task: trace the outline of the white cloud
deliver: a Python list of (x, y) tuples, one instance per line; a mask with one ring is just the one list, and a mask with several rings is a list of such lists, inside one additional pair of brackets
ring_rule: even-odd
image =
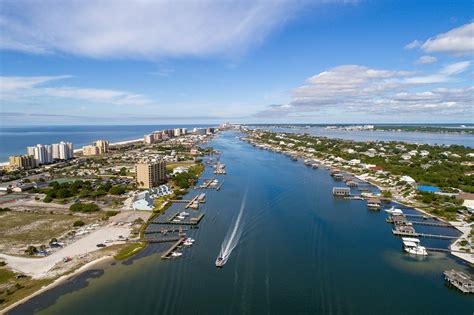
[(43, 97), (55, 99), (69, 99), (85, 101), (95, 103), (100, 103), (118, 105), (136, 105), (136, 106), (153, 104), (154, 102), (142, 95), (118, 90), (105, 89), (83, 88), (65, 86), (45, 87), (43, 86), (50, 82), (69, 78), (72, 76), (63, 76), (14, 77), (4, 76), (0, 76), (0, 100), (7, 101), (35, 100)]
[(354, 113), (381, 114), (402, 114), (406, 112), (421, 115), (426, 114), (427, 108), (437, 110), (436, 114), (454, 115), (463, 114), (472, 116), (474, 99), (474, 88), (470, 86), (455, 88), (436, 88), (432, 85), (448, 82), (462, 82), (462, 78), (455, 76), (466, 70), (470, 66), (470, 62), (460, 62), (446, 65), (437, 72), (431, 74), (415, 73), (407, 71), (398, 71), (379, 69), (372, 69), (364, 66), (354, 65), (339, 66), (320, 73), (306, 80), (306, 85), (297, 88), (292, 91), (292, 99), (288, 104), (272, 105), (255, 115), (259, 117), (300, 117), (306, 113), (322, 113), (329, 111), (343, 115), (350, 115)]
[(451, 30), (445, 33), (439, 34), (429, 39), (424, 43), (421, 46), (422, 49), (427, 52), (438, 52), (445, 53), (450, 55), (459, 56), (468, 56), (474, 54), (474, 22), (473, 22)]
[(426, 55), (419, 58), (419, 59), (415, 61), (415, 64), (419, 65), (420, 64), (426, 64), (433, 63), (437, 61), (437, 58), (433, 56)]
[(270, 32), (289, 19), (303, 5), (304, 1), (279, 0), (275, 1), (262, 0), (248, 1), (126, 1), (106, 0), (84, 1), (79, 0), (61, 1), (50, 0), (38, 1), (19, 0), (2, 2), (2, 15), (0, 15), (0, 26), (2, 30), (1, 48), (37, 53), (52, 52), (62, 52), (89, 57), (104, 58), (110, 57), (155, 58), (170, 56), (199, 56), (213, 54), (231, 54), (244, 50), (249, 46), (261, 42)]
[(470, 61), (462, 61), (464, 62), (460, 62), (449, 64), (445, 66), (441, 69), (440, 73), (447, 75), (452, 75), (461, 73), (468, 69), (470, 67), (471, 63)]
[(43, 84), (51, 81), (58, 80), (66, 79), (72, 77), (67, 75), (61, 76), (47, 76), (25, 77), (6, 77), (4, 76), (0, 77), (0, 93), (6, 93), (12, 91), (23, 89), (29, 89), (35, 86)]
[(414, 49), (420, 47), (422, 43), (418, 40), (415, 40), (405, 46), (404, 48), (407, 49)]

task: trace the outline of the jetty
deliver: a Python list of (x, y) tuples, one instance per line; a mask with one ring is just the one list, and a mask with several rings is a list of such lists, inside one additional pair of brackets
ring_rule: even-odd
[(462, 292), (467, 294), (472, 293), (474, 293), (474, 281), (470, 276), (463, 272), (458, 271), (451, 269), (453, 270), (447, 270), (443, 272), (445, 279), (445, 280), (448, 284), (453, 286), (460, 290)]

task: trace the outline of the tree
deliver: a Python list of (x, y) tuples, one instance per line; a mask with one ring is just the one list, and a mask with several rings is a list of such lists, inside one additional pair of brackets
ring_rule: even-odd
[(109, 193), (115, 195), (121, 195), (125, 193), (126, 191), (126, 189), (124, 187), (120, 186), (114, 186), (109, 189)]
[(97, 211), (99, 210), (99, 206), (93, 203), (78, 203), (71, 205), (69, 209), (74, 212), (85, 212), (85, 213)]
[(34, 246), (30, 245), (25, 251), (25, 253), (29, 255), (33, 255), (38, 252), (37, 248)]
[(119, 172), (119, 175), (122, 176), (126, 176), (127, 172), (127, 169), (124, 167), (122, 167)]
[(77, 220), (73, 223), (73, 227), (80, 227), (85, 225), (85, 223), (81, 220)]

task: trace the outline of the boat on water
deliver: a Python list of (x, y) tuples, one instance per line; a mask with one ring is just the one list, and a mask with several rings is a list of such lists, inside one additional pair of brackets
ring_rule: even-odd
[(224, 266), (225, 262), (223, 257), (218, 257), (216, 260), (215, 264), (217, 268), (222, 268)]
[(384, 210), (385, 212), (394, 216), (401, 215), (403, 215), (403, 211), (394, 207), (392, 207), (389, 209)]
[(177, 258), (183, 255), (181, 254), (183, 253), (177, 252), (172, 252), (171, 255), (172, 257)]
[(404, 250), (409, 254), (425, 256), (428, 255), (427, 251), (425, 247), (420, 245), (420, 240), (416, 238), (412, 238), (407, 237), (403, 238), (402, 238)]

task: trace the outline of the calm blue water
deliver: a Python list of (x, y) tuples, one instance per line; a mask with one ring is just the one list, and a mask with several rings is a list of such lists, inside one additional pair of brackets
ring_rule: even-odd
[(26, 147), (38, 144), (49, 144), (64, 141), (72, 142), (75, 148), (80, 148), (98, 139), (106, 139), (110, 142), (114, 142), (137, 139), (156, 130), (179, 128), (177, 127), (191, 129), (195, 127), (209, 127), (209, 125), (109, 125), (97, 126), (93, 125), (87, 126), (79, 126), (46, 126), (24, 127), (0, 127), (0, 162), (7, 161), (9, 156), (19, 154), (26, 154)]
[(314, 126), (309, 128), (284, 128), (280, 127), (276, 128), (270, 128), (266, 127), (263, 129), (268, 129), (280, 132), (297, 133), (306, 133), (311, 135), (357, 141), (399, 141), (411, 143), (437, 145), (462, 145), (468, 147), (474, 148), (474, 135), (451, 133), (410, 132), (378, 131), (351, 131), (328, 129)]
[[(226, 164), (227, 175), (218, 177), (226, 180), (220, 191), (206, 190), (207, 201), (198, 212), (204, 211), (206, 215), (198, 227), (187, 233), (197, 241), (193, 247), (185, 250), (182, 258), (173, 260), (159, 259), (163, 246), (151, 245), (136, 257), (123, 263), (109, 264), (75, 278), (66, 284), (46, 292), (14, 310), (11, 314), (163, 314), (471, 314), (474, 309), (474, 299), (445, 286), (442, 274), (444, 270), (452, 268), (472, 273), (472, 269), (445, 253), (432, 253), (429, 257), (417, 259), (403, 253), (400, 239), (393, 236), (385, 213), (367, 210), (364, 202), (335, 199), (331, 193), (332, 187), (342, 184), (333, 180), (326, 169), (314, 170), (279, 154), (257, 149), (235, 138), (236, 132), (226, 132), (210, 144), (222, 152), (221, 161)], [(247, 198), (243, 213), (242, 236), (224, 268), (218, 270), (214, 264), (223, 240), (232, 228), (247, 190)], [(458, 235), (453, 229), (416, 226), (419, 232)], [(434, 247), (446, 247), (450, 242), (439, 240), (423, 239), (421, 244)], [(174, 204), (164, 215), (168, 216), (183, 208), (183, 204)], [(202, 178), (214, 177), (208, 168)], [(192, 190), (185, 199), (200, 192)]]

